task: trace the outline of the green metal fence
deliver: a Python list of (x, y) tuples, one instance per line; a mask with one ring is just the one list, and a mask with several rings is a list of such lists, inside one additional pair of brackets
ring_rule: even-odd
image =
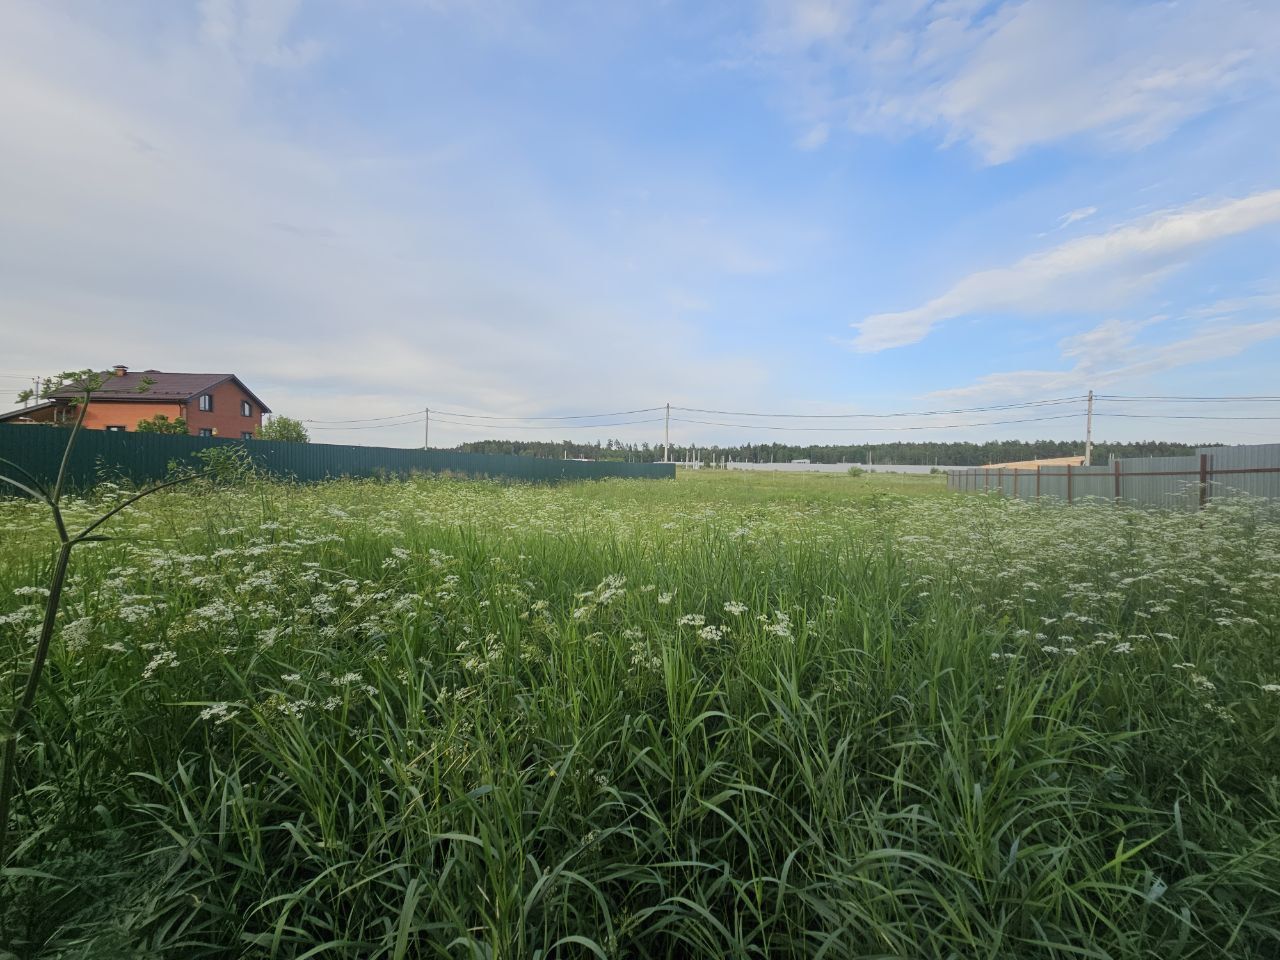
[[(674, 479), (675, 467), (670, 464), (566, 460), (407, 449), (195, 437), (93, 430), (80, 432), (69, 463), (68, 482), (75, 489), (85, 489), (104, 480), (124, 480), (138, 485), (168, 476), (173, 463), (192, 468), (202, 465), (195, 454), (213, 447), (243, 447), (261, 470), (280, 478), (309, 483), (342, 477), (402, 477), (417, 473), (449, 473), (473, 477), (507, 478), (543, 482), (618, 477), (661, 479)], [(55, 479), (70, 431), (61, 427), (0, 424), (0, 456), (16, 463), (46, 483)], [(0, 484), (0, 493), (14, 493), (12, 489)]]

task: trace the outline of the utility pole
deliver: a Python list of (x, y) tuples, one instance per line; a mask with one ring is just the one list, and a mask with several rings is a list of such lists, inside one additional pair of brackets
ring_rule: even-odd
[(1088, 393), (1086, 431), (1086, 440), (1084, 462), (1085, 467), (1091, 466), (1092, 448), (1092, 424), (1094, 397), (1094, 393), (1091, 388)]
[(670, 411), (669, 401), (666, 405), (664, 443), (664, 462), (670, 462), (669, 449), (669, 433)]
[(424, 450), (429, 449), (429, 407), (424, 407)]

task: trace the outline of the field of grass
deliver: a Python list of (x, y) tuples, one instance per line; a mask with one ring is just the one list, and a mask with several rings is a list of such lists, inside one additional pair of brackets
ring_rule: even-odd
[[(705, 473), (666, 482), (622, 481), (543, 487), (433, 479), (161, 492), (111, 521), (113, 540), (79, 547), (35, 717), (20, 743), (12, 854), (0, 877), (0, 952), (27, 958), (550, 958), (555, 957), (1274, 958), (1280, 955), (1280, 519), (1272, 508), (1225, 501), (1198, 514), (1033, 504), (945, 494), (940, 478)], [(25, 673), (52, 560), (50, 521), (36, 504), (0, 501), (0, 675), (5, 696)]]

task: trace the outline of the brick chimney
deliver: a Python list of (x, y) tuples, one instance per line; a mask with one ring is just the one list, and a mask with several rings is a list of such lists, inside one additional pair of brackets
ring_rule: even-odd
[(125, 376), (128, 371), (128, 366), (121, 364), (116, 364), (113, 369), (114, 376), (119, 377)]

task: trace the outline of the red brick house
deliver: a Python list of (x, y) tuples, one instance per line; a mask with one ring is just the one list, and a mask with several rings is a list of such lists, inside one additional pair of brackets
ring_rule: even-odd
[[(171, 420), (184, 418), (191, 435), (252, 439), (261, 427), (263, 414), (271, 411), (233, 374), (168, 373), (154, 370), (132, 373), (123, 364), (104, 374), (104, 385), (93, 394), (84, 423), (84, 428), (134, 432), (139, 421), (163, 414)], [(74, 419), (78, 411), (70, 402), (80, 396), (73, 388), (55, 392), (39, 404), (0, 415), (0, 422), (59, 423)], [(139, 390), (147, 380), (154, 381), (144, 390)]]

